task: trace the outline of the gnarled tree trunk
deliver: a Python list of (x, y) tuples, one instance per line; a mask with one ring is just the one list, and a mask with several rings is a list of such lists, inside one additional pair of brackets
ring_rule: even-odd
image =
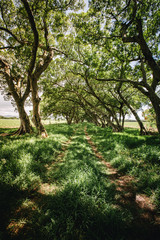
[(21, 134), (30, 133), (34, 132), (33, 131), (33, 129), (31, 125), (30, 120), (24, 108), (24, 104), (22, 103), (17, 103), (18, 110), (19, 114), (20, 121), (20, 125), (19, 129), (14, 133), (19, 135)]
[(21, 84), (23, 81), (24, 80), (20, 77), (15, 76), (17, 77), (12, 76), (13, 73), (11, 73), (11, 67), (9, 63), (5, 60), (1, 58), (0, 60), (0, 64), (3, 69), (3, 73), (2, 71), (3, 76), (5, 79), (8, 86), (9, 91), (13, 98), (16, 104), (18, 110), (20, 121), (20, 126), (18, 130), (8, 135), (18, 135), (28, 133), (32, 133), (33, 131), (30, 121), (30, 120), (24, 108), (24, 104), (26, 100), (29, 95), (30, 91), (30, 84), (28, 80), (24, 93), (22, 94)]
[(40, 97), (38, 95), (38, 87), (36, 79), (35, 79), (31, 82), (32, 96), (33, 112), (33, 116), (32, 120), (34, 124), (35, 125), (39, 135), (40, 135), (45, 138), (45, 137), (49, 136), (48, 135), (46, 131), (45, 128), (42, 123), (40, 115)]

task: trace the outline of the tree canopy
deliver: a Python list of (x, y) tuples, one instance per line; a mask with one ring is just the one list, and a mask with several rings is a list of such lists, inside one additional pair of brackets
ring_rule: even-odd
[[(137, 0), (101, 1), (90, 0), (87, 11), (83, 11), (84, 1), (67, 1), (29, 0), (13, 1), (9, 0), (5, 1), (1, 0), (1, 8), (0, 27), (1, 35), (0, 62), (2, 69), (1, 74), (3, 81), (3, 89), (8, 89), (18, 106), (19, 101), (23, 106), (31, 91), (32, 94), (33, 114), (33, 121), (39, 133), (47, 135), (41, 121), (39, 105), (40, 101), (39, 92), (43, 92), (42, 103), (42, 111), (45, 116), (52, 115), (57, 116), (61, 115), (67, 119), (68, 123), (87, 120), (99, 125), (112, 127), (116, 131), (122, 131), (126, 114), (131, 112), (139, 124), (142, 133), (146, 133), (146, 130), (136, 111), (141, 109), (143, 105), (150, 104), (153, 109), (155, 115), (157, 128), (160, 133), (160, 98), (159, 94), (160, 70), (159, 50), (160, 28), (160, 2), (155, 0), (154, 1), (146, 0), (142, 2)], [(16, 100), (15, 93), (20, 97)]]

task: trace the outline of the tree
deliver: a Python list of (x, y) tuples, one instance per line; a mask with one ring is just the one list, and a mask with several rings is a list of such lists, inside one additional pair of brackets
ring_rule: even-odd
[(155, 121), (156, 118), (155, 113), (152, 107), (149, 107), (149, 109), (147, 109), (144, 111), (142, 112), (144, 113), (142, 113), (145, 120), (145, 121), (149, 122), (149, 126), (150, 128), (154, 127), (156, 122)]
[[(120, 40), (130, 51), (130, 56), (132, 56), (132, 50), (134, 53), (134, 59), (136, 59), (135, 63), (136, 67), (132, 66), (133, 74), (137, 75), (137, 79), (119, 78), (115, 79), (113, 75), (103, 79), (97, 76), (97, 81), (103, 81), (126, 82), (130, 84), (135, 88), (148, 97), (154, 109), (156, 116), (156, 120), (157, 128), (160, 134), (160, 99), (157, 94), (157, 89), (159, 85), (160, 77), (160, 67), (158, 53), (159, 55), (158, 45), (159, 47), (159, 28), (160, 16), (159, 12), (160, 6), (160, 2), (155, 0), (144, 1), (132, 0), (126, 1), (122, 0), (118, 1), (96, 1), (92, 0), (90, 3), (90, 17), (94, 14), (98, 15), (97, 26), (98, 30), (93, 34), (94, 36), (90, 36), (90, 39), (97, 37), (101, 44), (108, 45), (109, 40), (117, 45)], [(103, 29), (101, 30), (99, 26), (103, 21)], [(124, 61), (129, 64), (128, 58)]]
[[(136, 110), (131, 103), (130, 103), (132, 99), (130, 98), (133, 98), (133, 90), (132, 93), (132, 97), (130, 97), (130, 92), (129, 95), (128, 100), (126, 96), (124, 96), (122, 89), (122, 83), (120, 83), (117, 89), (117, 91), (120, 97), (124, 103), (129, 109), (135, 118), (139, 125), (140, 129), (140, 135), (147, 134), (147, 132), (143, 123), (138, 115)], [(140, 100), (137, 102), (140, 103)], [(129, 92), (128, 89), (127, 92)], [(135, 106), (135, 101), (134, 104)]]
[[(2, 0), (1, 5), (1, 15), (0, 22), (1, 24), (0, 29), (2, 33), (2, 45), (1, 50), (3, 55), (8, 55), (12, 54), (16, 60), (16, 62), (25, 63), (23, 71), (23, 75), (32, 93), (33, 113), (33, 121), (38, 131), (38, 133), (44, 136), (48, 136), (41, 120), (39, 107), (40, 99), (38, 92), (38, 81), (49, 65), (53, 58), (53, 55), (55, 52), (62, 53), (55, 47), (58, 42), (58, 37), (67, 31), (67, 17), (65, 13), (67, 9), (68, 10), (78, 9), (83, 5), (78, 1), (56, 1), (56, 2), (45, 0), (38, 1), (34, 0), (32, 1), (22, 0), (15, 3), (10, 0), (4, 1)], [(12, 65), (12, 62), (9, 64)]]
[[(77, 116), (78, 114), (77, 110), (83, 109), (85, 113), (87, 120), (92, 121), (97, 125), (101, 124), (104, 126), (107, 124), (112, 127), (115, 131), (119, 131), (123, 129), (122, 128), (119, 121), (121, 120), (117, 118), (117, 112), (119, 111), (123, 112), (123, 116), (125, 115), (122, 109), (124, 103), (117, 100), (113, 93), (114, 88), (109, 83), (108, 86), (102, 88), (102, 83), (96, 84), (94, 80), (92, 82), (88, 79), (86, 66), (82, 65), (83, 62), (75, 58), (73, 63), (66, 59), (62, 60), (57, 59), (57, 63), (51, 65), (53, 70), (50, 69), (49, 72), (52, 80), (48, 81), (48, 77), (46, 75), (47, 81), (44, 79), (43, 85), (44, 95), (43, 111), (51, 113), (57, 112), (59, 114), (69, 113), (70, 118), (67, 119), (74, 119), (73, 114)], [(69, 110), (71, 105), (72, 109), (72, 112)], [(116, 124), (113, 122), (115, 120)]]
[(2, 85), (1, 86), (5, 87), (5, 82), (7, 82), (8, 88), (8, 94), (12, 96), (16, 104), (19, 115), (20, 121), (20, 128), (15, 132), (12, 134), (18, 134), (32, 133), (33, 130), (28, 116), (24, 108), (24, 105), (26, 100), (29, 95), (30, 91), (30, 82), (27, 82), (26, 84), (26, 79), (21, 76), (18, 72), (18, 67), (13, 65), (12, 66), (5, 60), (1, 58), (0, 59), (0, 64), (1, 68), (0, 73), (2, 77), (1, 82)]

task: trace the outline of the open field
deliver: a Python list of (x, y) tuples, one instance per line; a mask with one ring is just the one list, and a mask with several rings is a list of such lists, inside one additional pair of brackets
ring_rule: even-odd
[[(124, 127), (130, 128), (134, 128), (139, 129), (139, 126), (137, 122), (135, 121), (131, 122), (133, 121), (125, 121)], [(149, 122), (145, 122), (147, 121), (143, 122), (144, 125), (147, 130), (148, 128), (149, 130), (150, 126)], [(156, 128), (155, 124), (152, 128), (156, 131), (157, 131)]]
[[(30, 239), (49, 240), (118, 240), (122, 239), (127, 240), (159, 240), (160, 226), (160, 220), (159, 216), (160, 208), (160, 136), (139, 136), (138, 130), (132, 129), (127, 129), (122, 133), (114, 133), (108, 128), (103, 129), (87, 123), (69, 125), (60, 123), (54, 124), (46, 125), (49, 137), (45, 139), (31, 135), (12, 137), (0, 137), (0, 221), (0, 239), (4, 240), (9, 239), (14, 240), (21, 239), (26, 240)], [(6, 132), (10, 130), (2, 128)]]
[[(139, 128), (139, 126), (137, 122), (125, 121), (125, 122), (124, 126), (130, 128)], [(144, 123), (145, 127), (147, 124), (148, 123)]]
[[(19, 119), (0, 119), (0, 128), (17, 128), (19, 127), (19, 123), (20, 123)], [(61, 120), (57, 121), (59, 120), (42, 120), (42, 121), (45, 125), (57, 123), (64, 123), (67, 121), (63, 120), (63, 121)], [(126, 121), (125, 123), (125, 127), (134, 128), (139, 128), (139, 127), (137, 122)], [(145, 127), (147, 127), (150, 125), (146, 122), (144, 122)]]
[[(0, 119), (0, 128), (18, 128), (20, 123), (20, 120), (18, 119)], [(59, 122), (63, 123), (65, 121), (51, 120), (42, 120), (42, 122), (46, 125), (50, 124), (59, 123)]]
[(20, 120), (18, 119), (0, 119), (0, 128), (18, 128), (20, 123)]

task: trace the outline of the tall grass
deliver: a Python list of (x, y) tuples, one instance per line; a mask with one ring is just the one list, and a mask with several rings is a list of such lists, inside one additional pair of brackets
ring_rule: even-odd
[(96, 144), (100, 152), (103, 154), (104, 158), (112, 164), (112, 166), (118, 169), (120, 173), (130, 175), (136, 177), (138, 191), (146, 194), (151, 197), (151, 198), (156, 205), (160, 212), (160, 159), (160, 136), (139, 136), (139, 131), (135, 129), (127, 129), (122, 133), (114, 133), (108, 129), (103, 129), (90, 124), (88, 127), (88, 131), (91, 135), (93, 140)]
[[(94, 240), (151, 239), (156, 239), (156, 232), (152, 233), (151, 225), (147, 225), (148, 229), (140, 226), (135, 230), (136, 216), (132, 209), (125, 206), (121, 206), (117, 201), (117, 192), (115, 184), (110, 181), (107, 169), (95, 156), (85, 137), (84, 132), (85, 124), (73, 125), (69, 126), (65, 124), (54, 124), (46, 126), (50, 138), (44, 139), (38, 138), (35, 136), (27, 136), (0, 138), (0, 201), (1, 213), (0, 227), (0, 239), (22, 239), (27, 240), (31, 239), (64, 240)], [(152, 197), (158, 207), (159, 189), (159, 177), (158, 173), (159, 165), (159, 137), (139, 137), (137, 131), (133, 130), (127, 131), (123, 133), (113, 133), (109, 128), (105, 129), (99, 128), (91, 124), (87, 124), (87, 130), (107, 161), (108, 161), (122, 173), (134, 175), (138, 180), (138, 192), (145, 192)], [(38, 186), (46, 186), (52, 190), (39, 191)], [(148, 177), (147, 167), (150, 173), (152, 177)], [(64, 143), (68, 143), (68, 148)], [(65, 150), (62, 145), (66, 146)]]

